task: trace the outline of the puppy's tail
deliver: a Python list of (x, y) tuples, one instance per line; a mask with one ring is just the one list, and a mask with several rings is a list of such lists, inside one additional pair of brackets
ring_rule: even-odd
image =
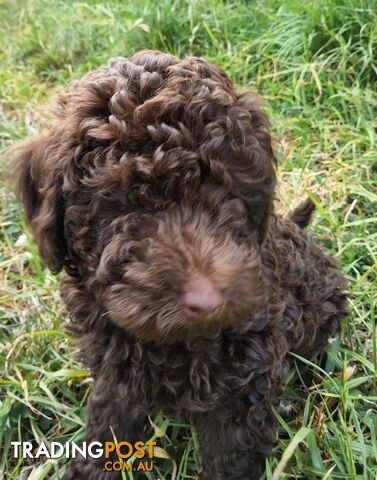
[(313, 213), (315, 209), (315, 205), (310, 198), (308, 198), (303, 202), (291, 212), (288, 214), (289, 218), (301, 228), (303, 229), (308, 226), (311, 220)]

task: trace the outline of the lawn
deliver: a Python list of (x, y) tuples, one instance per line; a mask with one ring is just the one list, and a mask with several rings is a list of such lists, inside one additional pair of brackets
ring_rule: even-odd
[[(237, 85), (258, 91), (270, 116), (280, 164), (277, 206), (283, 212), (309, 194), (317, 197), (317, 212), (310, 229), (318, 242), (336, 257), (347, 280), (351, 300), (341, 337), (332, 341), (326, 353), (312, 363), (296, 357), (277, 417), (280, 433), (274, 457), (266, 463), (266, 479), (377, 479), (377, 339), (376, 335), (377, 247), (377, 115), (377, 0), (353, 0), (189, 1), (148, 0), (126, 1), (0, 0), (0, 111), (1, 173), (0, 260), (1, 265), (0, 332), (0, 479), (59, 479), (64, 469), (64, 460), (15, 460), (10, 441), (81, 441), (85, 422), (85, 403), (92, 384), (90, 376), (76, 358), (73, 340), (63, 331), (66, 314), (58, 293), (59, 280), (44, 268), (7, 180), (12, 161), (7, 147), (38, 130), (48, 101), (68, 83), (115, 56), (128, 56), (141, 48), (158, 49), (181, 55), (199, 55), (224, 67)], [(200, 466), (199, 446), (193, 427), (161, 417), (151, 419), (152, 432), (159, 445), (156, 473), (146, 478), (193, 479)]]

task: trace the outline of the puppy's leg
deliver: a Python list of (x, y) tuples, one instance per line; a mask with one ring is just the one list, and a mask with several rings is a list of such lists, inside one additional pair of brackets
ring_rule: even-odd
[[(144, 441), (144, 429), (147, 417), (143, 415), (139, 416), (132, 414), (132, 410), (128, 404), (124, 401), (119, 399), (119, 395), (114, 385), (110, 385), (105, 379), (99, 378), (96, 383), (88, 401), (88, 411), (89, 417), (85, 439), (88, 444), (92, 442), (99, 442), (103, 444), (106, 442), (114, 442), (114, 438), (111, 429), (112, 429), (118, 442), (127, 441), (132, 444), (138, 441)], [(104, 456), (98, 459), (89, 458), (85, 459), (78, 455), (77, 458), (71, 460), (63, 477), (63, 480), (113, 480), (122, 478), (121, 472), (111, 471), (105, 471), (105, 462), (114, 462), (119, 460), (115, 453), (109, 458), (104, 458)]]
[(204, 414), (198, 426), (198, 432), (202, 453), (202, 465), (201, 480), (257, 480), (264, 471), (266, 457), (270, 456), (276, 439), (276, 429), (274, 417), (270, 406), (260, 403), (255, 406), (255, 398), (250, 397), (236, 400), (234, 405), (230, 405), (229, 408)]

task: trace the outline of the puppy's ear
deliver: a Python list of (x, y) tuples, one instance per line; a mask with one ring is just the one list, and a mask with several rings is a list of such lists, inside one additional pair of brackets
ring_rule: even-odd
[(16, 188), (17, 196), (23, 205), (27, 222), (31, 228), (42, 258), (53, 273), (58, 273), (64, 265), (66, 254), (66, 246), (64, 238), (64, 202), (62, 194), (63, 177), (55, 162), (56, 158), (54, 154), (56, 149), (52, 143), (53, 137), (43, 134), (26, 141), (15, 149), (16, 163)]
[(242, 108), (248, 112), (249, 117), (243, 125), (243, 130), (248, 153), (247, 162), (248, 168), (244, 173), (240, 183), (242, 188), (238, 189), (244, 194), (244, 200), (249, 210), (249, 218), (251, 222), (256, 228), (259, 243), (262, 243), (268, 228), (269, 219), (273, 213), (274, 205), (276, 178), (277, 160), (274, 153), (270, 131), (270, 123), (267, 115), (263, 110), (261, 100), (254, 94), (247, 91), (242, 91), (238, 93), (238, 100)]

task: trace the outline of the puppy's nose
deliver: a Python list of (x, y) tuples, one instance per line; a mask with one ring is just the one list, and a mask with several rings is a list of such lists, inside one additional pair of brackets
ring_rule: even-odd
[(209, 281), (201, 281), (188, 288), (182, 296), (181, 302), (183, 307), (184, 313), (190, 318), (200, 318), (205, 317), (210, 314), (223, 303), (223, 297)]

